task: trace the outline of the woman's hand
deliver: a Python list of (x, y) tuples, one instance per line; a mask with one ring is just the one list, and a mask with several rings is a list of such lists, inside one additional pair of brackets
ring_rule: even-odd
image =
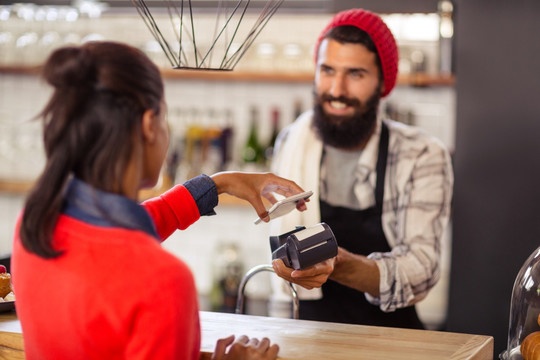
[(335, 261), (335, 257), (321, 262), (302, 270), (295, 270), (286, 266), (281, 259), (273, 260), (272, 265), (274, 270), (278, 276), (288, 281), (299, 285), (309, 290), (321, 287), (328, 279), (334, 270)]
[[(277, 201), (273, 194), (276, 193), (288, 197), (305, 191), (301, 187), (294, 182), (280, 177), (270, 173), (256, 173), (234, 172), (221, 172), (211, 176), (217, 187), (218, 194), (227, 193), (249, 202), (256, 211), (259, 217), (265, 222), (269, 221), (268, 213), (263, 203), (262, 196), (273, 204)], [(305, 202), (310, 199), (298, 201), (297, 206), (298, 210), (303, 211), (307, 209)]]
[(219, 339), (216, 344), (215, 350), (211, 360), (271, 360), (276, 359), (280, 347), (276, 344), (271, 345), (269, 338), (264, 338), (259, 341), (256, 337), (251, 339), (244, 335), (240, 336), (235, 342), (234, 334), (226, 338)]

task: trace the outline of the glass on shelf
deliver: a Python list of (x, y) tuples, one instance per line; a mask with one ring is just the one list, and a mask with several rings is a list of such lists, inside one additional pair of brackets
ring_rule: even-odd
[(10, 18), (11, 14), (11, 6), (3, 5), (0, 8), (0, 64), (7, 64), (9, 59), (8, 54), (11, 49), (12, 49), (14, 41), (14, 36), (11, 30), (6, 26), (7, 22)]
[(254, 61), (255, 62), (255, 66), (258, 70), (262, 71), (275, 70), (275, 59), (277, 50), (275, 44), (268, 42), (264, 42), (256, 45), (256, 53)]
[(278, 59), (278, 67), (280, 71), (289, 72), (297, 72), (301, 69), (304, 56), (304, 51), (301, 45), (296, 43), (288, 43), (282, 46)]
[(522, 345), (527, 337), (534, 333), (540, 332), (539, 315), (540, 317), (540, 246), (528, 257), (519, 271), (514, 283), (511, 301), (507, 349), (499, 355), (501, 360), (528, 360), (537, 359), (540, 353), (535, 357), (522, 356)]
[(8, 31), (0, 31), (0, 64), (6, 64), (14, 62), (13, 56), (11, 55), (14, 44), (14, 37), (12, 33)]

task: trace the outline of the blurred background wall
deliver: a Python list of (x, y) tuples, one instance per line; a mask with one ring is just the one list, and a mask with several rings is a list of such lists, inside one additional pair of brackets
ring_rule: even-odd
[[(267, 158), (255, 163), (246, 161), (243, 152), (253, 124), (261, 147), (268, 148), (275, 123), (278, 130), (292, 122), (299, 113), (311, 107), (313, 74), (313, 43), (333, 13), (349, 5), (341, 1), (306, 0), (285, 2), (232, 72), (172, 70), (162, 51), (129, 1), (27, 1), (0, 8), (0, 255), (9, 256), (16, 217), (22, 207), (26, 191), (43, 166), (44, 159), (41, 142), (39, 122), (31, 121), (45, 103), (52, 90), (39, 78), (39, 67), (50, 52), (58, 46), (94, 40), (109, 40), (127, 42), (146, 52), (161, 68), (165, 82), (171, 138), (171, 145), (161, 184), (153, 194), (169, 186), (201, 173), (211, 173), (224, 169), (247, 170), (267, 170)], [(441, 38), (438, 2), (425, 0), (388, 8), (393, 1), (371, 1), (372, 10), (382, 12), (397, 39), (401, 55), (399, 84), (380, 107), (393, 119), (417, 126), (438, 137), (453, 151), (456, 106), (451, 54), (451, 37)], [(177, 232), (164, 243), (164, 247), (187, 262), (194, 272), (202, 309), (220, 309), (216, 286), (229, 268), (236, 278), (253, 266), (269, 262), (268, 225), (252, 225), (256, 214), (247, 204), (222, 199), (217, 209), (218, 216), (203, 219), (185, 231)], [(451, 226), (443, 239), (442, 277), (437, 286), (420, 305), (422, 318), (430, 329), (441, 329), (445, 325), (450, 269)], [(266, 314), (266, 300), (270, 291), (268, 274), (260, 274), (247, 288), (249, 313)], [(203, 40), (214, 32), (215, 13), (198, 9), (196, 16), (197, 39)], [(230, 158), (224, 165), (221, 161), (222, 149), (214, 135), (223, 134), (231, 129)], [(155, 11), (154, 16), (165, 36), (170, 37), (171, 23), (165, 9)], [(248, 24), (257, 16), (249, 11), (243, 24)], [(161, 1), (148, 0), (150, 6)], [(267, 1), (259, 0), (252, 3), (259, 5)]]

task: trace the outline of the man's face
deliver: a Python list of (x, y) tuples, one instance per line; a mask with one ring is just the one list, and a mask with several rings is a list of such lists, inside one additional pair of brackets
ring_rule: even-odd
[(343, 44), (331, 39), (324, 39), (320, 45), (315, 80), (315, 124), (324, 142), (340, 148), (361, 148), (365, 143), (374, 130), (382, 84), (379, 78), (379, 71), (376, 61), (376, 55), (368, 50), (364, 45), (347, 43)]

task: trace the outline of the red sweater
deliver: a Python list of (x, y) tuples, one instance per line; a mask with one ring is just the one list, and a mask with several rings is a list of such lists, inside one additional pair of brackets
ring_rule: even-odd
[[(17, 312), (22, 325), (26, 359), (101, 359), (199, 359), (200, 331), (196, 290), (193, 277), (186, 264), (163, 249), (157, 239), (146, 232), (118, 227), (97, 226), (66, 215), (60, 215), (54, 234), (54, 247), (63, 250), (64, 254), (54, 259), (44, 259), (28, 252), (22, 247), (19, 237), (15, 236), (12, 258), (12, 270)], [(143, 204), (153, 219), (158, 233), (164, 239), (178, 228), (185, 228), (199, 218), (197, 205), (185, 187), (180, 185), (160, 197)]]

